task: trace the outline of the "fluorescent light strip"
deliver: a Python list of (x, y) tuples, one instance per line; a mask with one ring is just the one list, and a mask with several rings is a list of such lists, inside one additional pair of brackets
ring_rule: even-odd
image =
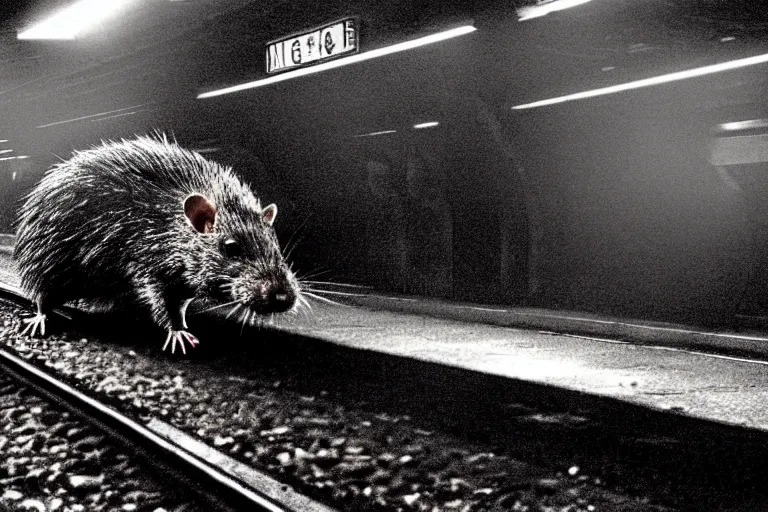
[(718, 129), (722, 131), (735, 131), (768, 128), (768, 119), (754, 119), (756, 120), (751, 120), (725, 123), (718, 125)]
[(4, 154), (9, 153), (13, 151), (12, 149), (7, 149), (5, 150), (0, 150), (0, 154)]
[(517, 110), (533, 108), (610, 94), (682, 80), (759, 64), (768, 63), (768, 53), (756, 56), (750, 57), (692, 69), (611, 86), (567, 95), (515, 106), (511, 108)]
[(519, 21), (523, 21), (547, 15), (552, 12), (558, 11), (574, 7), (588, 2), (591, 0), (556, 0), (549, 3), (545, 3), (541, 5), (522, 7), (517, 10), (518, 14), (520, 17)]
[(434, 127), (439, 125), (439, 123), (437, 122), (427, 122), (423, 123), (417, 124), (412, 127), (415, 129), (420, 129)]
[(148, 104), (143, 104), (110, 111), (89, 115), (84, 116), (72, 119), (50, 123), (43, 125), (35, 127), (38, 128), (44, 128), (56, 125), (79, 121), (82, 120), (96, 117), (105, 116), (109, 114), (113, 114), (118, 112), (122, 112), (128, 110), (141, 107)]
[(5, 139), (1, 139), (3, 140), (0, 140), (0, 143), (5, 143), (9, 141), (10, 140)]
[(477, 29), (473, 26), (467, 25), (413, 40), (341, 58), (314, 66), (303, 68), (262, 79), (226, 88), (215, 90), (198, 95), (196, 99), (203, 99), (268, 85), (352, 64), (438, 42), (470, 33)]
[(384, 131), (380, 131), (363, 134), (356, 135), (353, 137), (366, 137), (382, 135), (387, 134), (396, 133), (396, 130), (382, 130)]
[(94, 25), (114, 14), (132, 0), (81, 0), (64, 9), (57, 12), (41, 22), (18, 34), (16, 38), (25, 40), (36, 39), (73, 40), (81, 31)]
[(0, 161), (3, 161), (17, 159), (24, 159), (29, 158), (28, 156), (24, 155), (20, 156), (6, 157), (0, 158)]

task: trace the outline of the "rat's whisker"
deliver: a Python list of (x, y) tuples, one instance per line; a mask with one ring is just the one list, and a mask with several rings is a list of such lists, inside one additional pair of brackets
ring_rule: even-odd
[(202, 313), (222, 308), (232, 305), (238, 302), (239, 302), (239, 300), (235, 300), (224, 304), (217, 305), (200, 311), (200, 313)]
[(304, 294), (316, 300), (327, 303), (332, 305), (344, 307), (350, 307), (350, 306), (322, 297), (309, 292), (304, 292)]
[(244, 316), (243, 319), (241, 327), (240, 333), (241, 337), (245, 326), (248, 321), (249, 318), (253, 312), (251, 311), (247, 311)]
[(359, 297), (369, 297), (373, 295), (369, 294), (364, 294), (344, 292), (317, 289), (315, 288), (306, 288), (301, 291), (307, 292), (305, 291), (310, 291), (316, 293), (342, 296)]
[(239, 303), (231, 309), (227, 315), (226, 314), (225, 319), (229, 318), (232, 314), (236, 312), (239, 308), (243, 306), (243, 303)]

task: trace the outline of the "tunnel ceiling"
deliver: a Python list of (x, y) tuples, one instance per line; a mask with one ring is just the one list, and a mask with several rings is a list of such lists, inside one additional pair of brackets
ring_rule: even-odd
[[(402, 26), (416, 26), (423, 12), (451, 10), (442, 2), (396, 0), (384, 6), (361, 2), (342, 2), (324, 11), (311, 2), (315, 11), (302, 18), (305, 3), (282, 0), (136, 0), (121, 15), (79, 40), (62, 42), (18, 41), (17, 31), (56, 8), (71, 2), (60, 0), (19, 1), (0, 12), (0, 115), (15, 125), (35, 126), (77, 115), (181, 97), (193, 98), (201, 89), (234, 84), (262, 73), (264, 40), (322, 22), (336, 12), (375, 10), (381, 25), (367, 28), (384, 32), (399, 21)], [(477, 16), (478, 23), (510, 23), (510, 50), (502, 55), (503, 65), (528, 66), (517, 86), (535, 96), (602, 86), (748, 54), (768, 30), (767, 14), (758, 2), (724, 2), (717, 0), (684, 0), (676, 3), (662, 0), (594, 0), (582, 8), (549, 15), (544, 22), (518, 23), (507, 4), (495, 15)], [(486, 12), (486, 5), (499, 7), (500, 2), (480, 1), (454, 9)], [(514, 2), (517, 7), (533, 4), (528, 0)], [(724, 41), (734, 37), (735, 44), (724, 45)]]
[[(163, 75), (184, 72), (177, 58), (193, 51), (204, 38), (210, 51), (219, 39), (207, 36), (214, 30), (224, 30), (235, 21), (259, 15), (265, 4), (273, 5), (277, 3), (251, 0), (170, 1), (136, 0), (118, 18), (107, 21), (81, 39), (70, 41), (25, 41), (17, 39), (17, 32), (45, 13), (72, 2), (50, 1), (22, 2), (2, 12), (0, 24), (0, 109), (34, 117), (41, 101), (56, 105), (80, 106), (93, 102), (93, 98), (109, 98), (109, 91), (122, 92)], [(94, 105), (93, 108), (110, 108), (110, 105)], [(248, 10), (248, 17), (237, 14), (244, 10)], [(203, 61), (206, 56), (200, 55), (197, 61)]]

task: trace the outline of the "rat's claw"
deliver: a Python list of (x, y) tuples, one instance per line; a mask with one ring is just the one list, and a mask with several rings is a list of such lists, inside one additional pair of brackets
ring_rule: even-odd
[(176, 344), (178, 343), (183, 353), (186, 354), (186, 351), (184, 343), (185, 339), (193, 349), (195, 347), (199, 344), (199, 340), (193, 335), (183, 330), (178, 330), (169, 329), (168, 335), (162, 348), (163, 352), (171, 343), (171, 350), (172, 354), (175, 353)]
[(195, 347), (199, 344), (199, 340), (194, 336), (186, 331), (180, 331), (181, 334), (186, 340), (190, 345), (190, 346), (194, 348)]
[(39, 329), (40, 336), (45, 336), (45, 323), (47, 319), (47, 315), (40, 313), (36, 313), (33, 317), (22, 319), (22, 322), (27, 324), (26, 327), (19, 333), (23, 336), (29, 333), (30, 337), (35, 337), (35, 336)]

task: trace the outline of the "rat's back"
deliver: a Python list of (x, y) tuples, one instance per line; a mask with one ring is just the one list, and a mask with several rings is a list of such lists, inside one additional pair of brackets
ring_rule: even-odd
[(85, 151), (76, 152), (70, 159), (56, 165), (46, 173), (41, 181), (29, 194), (19, 212), (14, 254), (25, 290), (37, 301), (45, 296), (56, 295), (56, 302), (96, 296), (104, 292), (119, 293), (129, 287), (124, 274), (159, 249), (179, 244), (178, 205), (193, 190), (207, 189), (229, 171), (169, 142), (164, 138), (139, 137), (128, 141), (109, 142)]

